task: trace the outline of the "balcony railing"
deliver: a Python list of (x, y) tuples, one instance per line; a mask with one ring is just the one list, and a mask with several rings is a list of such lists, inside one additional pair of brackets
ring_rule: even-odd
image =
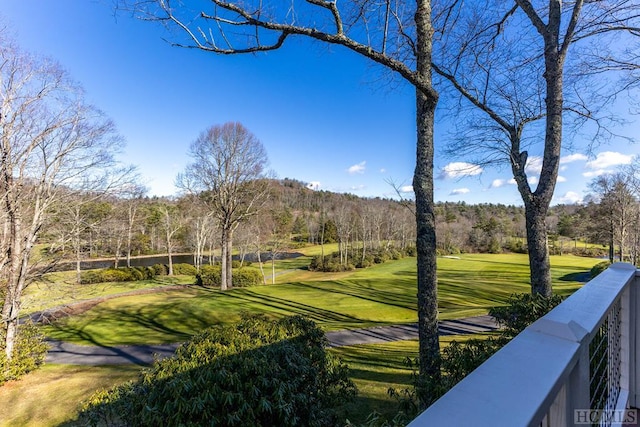
[(546, 315), (531, 325), (414, 420), (409, 426), (509, 426), (620, 425), (624, 416), (633, 418), (633, 414), (623, 410), (628, 407), (639, 407), (640, 401), (637, 391), (640, 384), (640, 370), (637, 365), (640, 361), (640, 290), (640, 274), (631, 264), (616, 263), (581, 288)]

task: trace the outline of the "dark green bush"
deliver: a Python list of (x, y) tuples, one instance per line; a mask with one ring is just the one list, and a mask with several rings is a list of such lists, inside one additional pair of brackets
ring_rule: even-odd
[(340, 259), (340, 252), (334, 252), (324, 256), (314, 256), (308, 267), (312, 271), (335, 272), (351, 271), (357, 268), (365, 268), (375, 264), (383, 263), (395, 256), (400, 257), (400, 252), (383, 248), (375, 250), (370, 250), (365, 253), (364, 260), (360, 250), (346, 252), (346, 263)]
[(413, 387), (399, 391), (391, 389), (390, 394), (398, 398), (402, 410), (406, 414), (417, 415), (417, 411), (420, 407), (419, 401), (430, 403), (446, 392), (506, 344), (516, 335), (529, 325), (563, 301), (562, 297), (556, 296), (545, 298), (539, 295), (533, 296), (529, 294), (513, 294), (508, 301), (508, 305), (491, 308), (489, 312), (503, 328), (497, 336), (484, 339), (473, 339), (462, 342), (453, 341), (450, 345), (443, 349), (441, 357), (442, 375), (439, 380), (421, 381), (417, 373), (418, 365), (417, 360), (407, 359), (408, 366), (414, 370), (413, 379)]
[(196, 275), (196, 284), (200, 286), (221, 286), (221, 269), (220, 265), (202, 265), (199, 271)]
[(404, 253), (409, 257), (413, 257), (417, 256), (417, 250), (415, 246), (410, 246), (406, 248), (405, 247)]
[(132, 268), (105, 268), (107, 269), (90, 270), (82, 272), (80, 282), (82, 284), (88, 284), (110, 282), (125, 282), (141, 280), (145, 277), (143, 275), (139, 270)]
[(138, 281), (143, 280), (145, 279), (145, 275), (140, 269), (132, 267), (126, 267), (124, 268), (120, 268), (123, 270), (133, 278), (133, 281)]
[(597, 276), (605, 270), (611, 265), (611, 262), (607, 260), (608, 261), (603, 261), (593, 266), (590, 271), (590, 275), (591, 279), (595, 278)]
[(151, 267), (152, 268), (154, 272), (154, 276), (164, 276), (168, 275), (168, 265), (164, 264), (156, 264)]
[(486, 339), (471, 339), (464, 342), (452, 341), (448, 346), (443, 349), (442, 360), (443, 379), (447, 389), (451, 388), (490, 357), (509, 341), (503, 337), (491, 337)]
[(242, 265), (241, 261), (237, 260), (232, 260), (232, 268), (235, 269), (240, 268)]
[(258, 269), (248, 267), (245, 267), (234, 270), (232, 274), (232, 282), (234, 287), (248, 287), (258, 285), (262, 283), (263, 279), (262, 275)]
[(402, 258), (402, 253), (394, 248), (391, 248), (388, 250), (390, 259), (394, 260), (398, 260)]
[(4, 344), (6, 339), (4, 328), (0, 328), (0, 385), (10, 380), (15, 380), (28, 373), (38, 368), (44, 361), (49, 346), (45, 341), (45, 337), (40, 334), (36, 326), (30, 323), (24, 323), (19, 326), (17, 339), (14, 346), (13, 355), (10, 362), (6, 357)]
[[(234, 269), (232, 273), (232, 287), (247, 287), (261, 284), (263, 280), (262, 276), (259, 270), (248, 267), (244, 267), (242, 268)], [(207, 286), (216, 287), (221, 285), (221, 265), (216, 265), (212, 266), (208, 265), (202, 265), (200, 271), (196, 275), (196, 284), (200, 286)]]
[(133, 267), (137, 270), (142, 274), (143, 278), (143, 280), (147, 280), (152, 279), (155, 277), (155, 270), (150, 267), (146, 267), (141, 266), (137, 267)]
[(325, 350), (326, 340), (323, 332), (311, 321), (298, 316), (289, 317), (274, 321), (262, 316), (250, 316), (235, 325), (219, 326), (205, 330), (178, 348), (174, 357), (162, 360), (141, 373), (139, 380), (93, 396), (80, 413), (78, 421), (84, 425), (118, 425), (125, 423), (132, 426), (172, 425), (198, 426), (205, 425), (228, 426), (329, 426), (344, 425), (345, 421), (338, 418), (340, 408), (356, 394), (356, 388), (349, 379), (347, 367)]
[(556, 295), (547, 298), (538, 294), (534, 295), (530, 294), (512, 294), (507, 303), (507, 305), (494, 307), (489, 310), (489, 314), (495, 319), (502, 328), (503, 334), (509, 337), (513, 337), (519, 333), (532, 323), (547, 313), (553, 308), (558, 305), (563, 301), (563, 297)]
[(173, 273), (177, 275), (188, 275), (195, 276), (198, 272), (195, 266), (185, 263), (178, 263), (173, 265)]

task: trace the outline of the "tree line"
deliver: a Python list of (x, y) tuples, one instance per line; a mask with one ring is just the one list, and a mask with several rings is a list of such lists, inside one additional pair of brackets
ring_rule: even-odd
[[(178, 197), (151, 197), (140, 195), (134, 198), (112, 196), (92, 201), (82, 197), (66, 201), (67, 210), (59, 210), (52, 216), (39, 240), (52, 258), (79, 259), (111, 258), (113, 265), (131, 265), (131, 258), (146, 255), (191, 254), (194, 266), (220, 261), (221, 242), (219, 222), (211, 217), (211, 212), (189, 194)], [(415, 225), (411, 202), (380, 198), (362, 198), (354, 195), (311, 190), (301, 181), (286, 178), (265, 180), (262, 184), (268, 196), (259, 211), (249, 220), (240, 223), (233, 236), (233, 245), (240, 260), (265, 261), (276, 259), (284, 252), (294, 252), (300, 246), (337, 243), (339, 256), (345, 264), (347, 251), (356, 251), (363, 255), (382, 248), (404, 249), (415, 246)], [(638, 196), (639, 189), (625, 171), (596, 178), (591, 185), (592, 190), (583, 204), (551, 206), (545, 222), (549, 231), (549, 247), (552, 254), (572, 254), (588, 256), (606, 256), (612, 246), (618, 259), (635, 262), (638, 254), (636, 233), (639, 215)], [(464, 202), (437, 202), (435, 206), (438, 255), (454, 255), (464, 253), (527, 253), (525, 208), (521, 206), (497, 204), (468, 204)]]

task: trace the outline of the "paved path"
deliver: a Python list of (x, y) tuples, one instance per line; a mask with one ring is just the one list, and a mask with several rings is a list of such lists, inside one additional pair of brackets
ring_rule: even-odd
[[(154, 354), (160, 358), (167, 357), (173, 354), (179, 343), (155, 345), (137, 345), (110, 347), (104, 346), (84, 346), (58, 341), (50, 341), (51, 348), (47, 354), (46, 362), (51, 363), (81, 365), (150, 364), (154, 359)], [(384, 326), (353, 330), (332, 331), (325, 333), (331, 347), (337, 347), (361, 344), (372, 344), (413, 339), (418, 337), (417, 324)], [(439, 328), (441, 335), (457, 335), (488, 332), (498, 328), (491, 316), (485, 315), (453, 320), (440, 321)]]

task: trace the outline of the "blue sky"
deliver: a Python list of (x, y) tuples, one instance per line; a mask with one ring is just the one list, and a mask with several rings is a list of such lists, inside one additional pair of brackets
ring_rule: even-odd
[[(137, 166), (152, 195), (170, 195), (175, 193), (174, 178), (190, 162), (187, 154), (190, 143), (207, 127), (229, 121), (240, 121), (261, 140), (267, 150), (271, 168), (279, 178), (294, 178), (326, 190), (351, 193), (362, 196), (393, 197), (394, 193), (389, 181), (405, 186), (410, 184), (415, 162), (415, 114), (412, 88), (397, 81), (386, 83), (368, 61), (337, 47), (330, 48), (301, 39), (287, 44), (279, 51), (249, 56), (219, 56), (194, 50), (172, 47), (162, 39), (167, 33), (156, 25), (139, 21), (122, 14), (114, 15), (110, 1), (46, 0), (0, 0), (0, 14), (25, 50), (54, 57), (85, 88), (89, 101), (105, 111), (115, 122), (128, 145), (122, 160)], [(461, 163), (460, 159), (446, 158), (439, 152), (445, 140), (447, 119), (440, 113), (436, 127), (436, 200), (517, 204), (522, 204), (508, 169), (484, 169)], [(580, 200), (585, 196), (587, 183), (596, 175), (630, 162), (640, 148), (621, 140), (598, 148), (589, 156), (576, 150), (565, 153), (553, 203), (566, 203)], [(540, 158), (530, 154), (529, 165), (534, 186)], [(632, 137), (640, 127), (635, 123), (621, 131)]]

